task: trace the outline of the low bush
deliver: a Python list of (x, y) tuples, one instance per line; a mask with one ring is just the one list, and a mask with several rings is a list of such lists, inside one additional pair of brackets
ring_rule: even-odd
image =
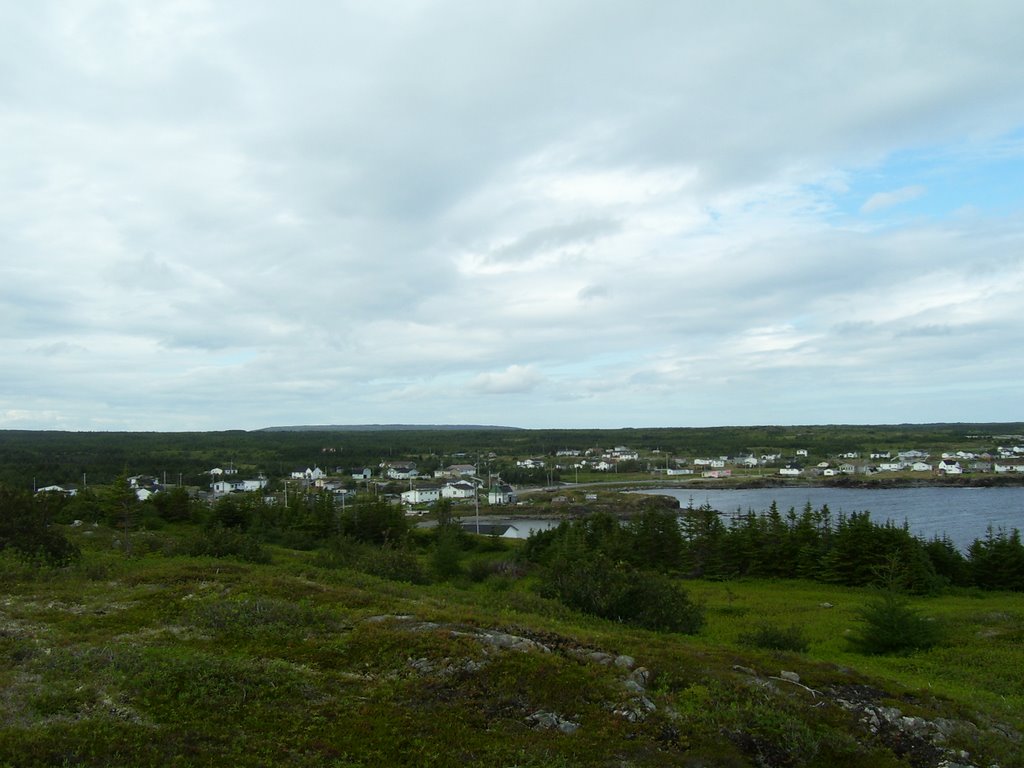
[(232, 557), (249, 563), (265, 564), (271, 561), (270, 555), (261, 545), (257, 539), (247, 534), (217, 526), (185, 540), (168, 548), (168, 554), (174, 555), (181, 554), (192, 556), (206, 556), (218, 558)]
[(414, 584), (425, 584), (429, 582), (416, 556), (404, 548), (389, 546), (383, 546), (366, 553), (360, 559), (358, 563), (358, 569), (371, 575), (390, 580)]
[(598, 555), (590, 559), (582, 559), (557, 563), (548, 569), (541, 591), (545, 596), (556, 597), (572, 608), (604, 618), (616, 620), (653, 630), (695, 634), (704, 624), (704, 607), (693, 602), (685, 590), (669, 577), (661, 573), (628, 569), (613, 563), (605, 557)]
[(809, 648), (809, 643), (804, 634), (803, 630), (795, 625), (785, 628), (771, 624), (763, 624), (755, 629), (740, 635), (738, 639), (740, 644), (765, 650), (779, 651), (806, 652)]

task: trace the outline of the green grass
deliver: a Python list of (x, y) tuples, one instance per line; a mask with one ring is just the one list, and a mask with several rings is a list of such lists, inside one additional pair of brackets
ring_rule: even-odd
[[(417, 586), (317, 563), (316, 554), (271, 547), (272, 564), (162, 555), (160, 547), (129, 560), (111, 548), (112, 531), (101, 529), (73, 533), (86, 550), (81, 563), (68, 569), (33, 571), (0, 554), (0, 766), (88, 765), (93, 766), (407, 766), (903, 765), (886, 745), (867, 736), (844, 710), (823, 704), (810, 690), (863, 684), (884, 691), (883, 701), (911, 715), (971, 719), (981, 730), (962, 741), (979, 763), (1024, 766), (1012, 741), (987, 730), (993, 723), (1024, 731), (1024, 606), (1015, 594), (963, 593), (914, 601), (918, 610), (947, 624), (947, 643), (907, 657), (867, 657), (852, 653), (843, 639), (871, 592), (807, 582), (686, 582), (686, 589), (707, 608), (707, 624), (696, 637), (649, 632), (577, 613), (536, 593), (534, 579), (492, 576)], [(625, 670), (584, 660), (587, 651), (630, 655), (651, 672), (646, 694), (657, 708), (634, 722), (620, 712), (637, 704), (624, 685)], [(740, 636), (761, 624), (799, 628), (809, 645), (805, 653), (761, 651), (743, 644)], [(542, 642), (552, 652), (504, 650), (479, 639), (483, 630), (499, 630)], [(538, 711), (554, 713), (580, 726), (574, 734), (532, 727), (527, 718)], [(783, 669), (799, 673), (803, 687), (772, 681)], [(484, 548), (466, 559), (502, 560), (510, 553)], [(733, 665), (756, 669), (758, 684)]]

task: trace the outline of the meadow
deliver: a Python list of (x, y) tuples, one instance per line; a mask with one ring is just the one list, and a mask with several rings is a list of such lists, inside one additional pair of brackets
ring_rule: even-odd
[[(942, 642), (929, 650), (890, 656), (854, 654), (846, 641), (873, 590), (796, 580), (680, 580), (706, 617), (697, 634), (652, 631), (579, 612), (543, 594), (539, 576), (518, 561), (515, 543), (473, 536), (453, 567), (444, 569), (418, 532), (406, 553), (423, 579), (397, 569), (367, 567), (377, 550), (351, 545), (330, 552), (265, 545), (268, 563), (184, 553), (181, 543), (200, 533), (189, 523), (133, 533), (132, 555), (126, 556), (118, 529), (89, 524), (61, 529), (83, 550), (80, 560), (62, 568), (40, 567), (0, 551), (0, 766), (380, 766), (626, 766), (685, 765), (854, 766), (1023, 765), (1021, 734), (1024, 729), (1024, 608), (1019, 594), (963, 589), (912, 599), (916, 609), (945, 628)], [(743, 639), (759, 626), (792, 631), (805, 642), (805, 651), (770, 650)]]

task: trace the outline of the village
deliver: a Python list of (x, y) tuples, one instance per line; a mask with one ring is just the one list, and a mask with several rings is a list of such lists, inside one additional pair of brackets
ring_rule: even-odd
[[(488, 452), (469, 464), (463, 452), (450, 455), (463, 461), (440, 466), (437, 456), (428, 461), (405, 459), (383, 460), (372, 466), (321, 468), (317, 463), (274, 476), (264, 470), (244, 471), (232, 463), (205, 471), (205, 483), (186, 484), (192, 496), (211, 502), (230, 494), (262, 493), (267, 504), (287, 503), (290, 494), (331, 493), (339, 507), (352, 502), (359, 492), (382, 496), (416, 514), (443, 499), (457, 505), (507, 506), (521, 504), (521, 496), (540, 489), (554, 490), (576, 486), (597, 487), (610, 484), (739, 481), (830, 483), (846, 478), (903, 477), (909, 480), (938, 482), (958, 476), (1024, 476), (1024, 444), (1014, 443), (988, 451), (946, 450), (935, 456), (920, 450), (845, 451), (831, 456), (816, 456), (809, 449), (776, 450), (727, 456), (678, 456), (656, 449), (643, 450), (621, 445), (610, 448), (562, 448), (548, 455), (517, 457)], [(177, 485), (153, 474), (137, 474), (125, 478), (140, 502)], [(36, 493), (77, 494), (78, 484), (53, 484), (35, 488)], [(323, 449), (328, 456), (334, 449)]]

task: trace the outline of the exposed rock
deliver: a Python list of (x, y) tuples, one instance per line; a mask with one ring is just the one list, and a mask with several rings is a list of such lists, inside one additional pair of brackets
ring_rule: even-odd
[(638, 667), (631, 673), (629, 678), (641, 686), (645, 688), (649, 685), (650, 677), (651, 677), (650, 672), (646, 667)]
[(796, 683), (800, 683), (800, 677), (797, 673), (790, 671), (784, 670), (780, 672), (779, 677), (784, 680), (789, 682)]
[(633, 668), (635, 664), (635, 660), (633, 657), (626, 655), (619, 655), (613, 660), (616, 666), (629, 670)]
[(579, 729), (580, 724), (562, 716), (557, 713), (538, 710), (525, 718), (526, 723), (531, 727), (537, 729), (553, 730), (556, 729), (566, 734), (570, 734), (575, 732)]
[(624, 686), (628, 692), (640, 694), (645, 692), (645, 687), (630, 678), (623, 681)]

